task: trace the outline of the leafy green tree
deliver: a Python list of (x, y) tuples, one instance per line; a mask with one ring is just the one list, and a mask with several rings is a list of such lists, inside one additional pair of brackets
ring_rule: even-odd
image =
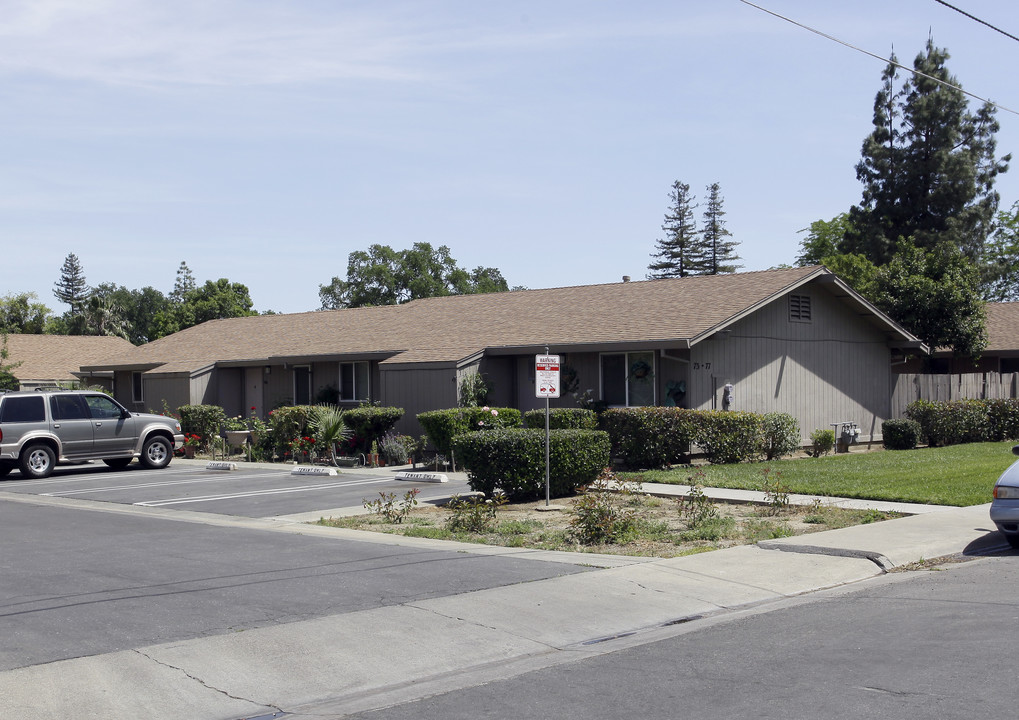
[(707, 203), (703, 216), (702, 235), (702, 254), (703, 260), (699, 265), (697, 274), (717, 275), (734, 272), (743, 265), (738, 264), (739, 257), (736, 253), (738, 242), (731, 240), (731, 234), (725, 227), (723, 203), (719, 183), (713, 183), (707, 187), (708, 192)]
[(129, 320), (126, 315), (126, 307), (122, 301), (123, 295), (118, 302), (118, 290), (122, 289), (111, 283), (104, 283), (94, 288), (84, 306), (81, 314), (83, 321), (82, 334), (100, 336), (114, 336), (129, 339)]
[(876, 305), (921, 339), (932, 349), (948, 348), (960, 356), (978, 356), (986, 345), (986, 337), (984, 304), (977, 289), (979, 280), (977, 268), (961, 250), (948, 244), (942, 244), (930, 250), (902, 243), (898, 252), (889, 263), (879, 269), (874, 282)]
[(499, 269), (479, 267), (470, 272), (459, 267), (451, 256), (448, 246), (433, 247), (428, 243), (415, 243), (411, 249), (396, 251), (390, 247), (376, 244), (363, 251), (352, 252), (348, 257), (346, 280), (335, 276), (328, 285), (320, 285), (319, 292), (322, 309), (387, 305), (393, 305), (421, 298), (461, 294), (508, 291), (508, 286)]
[(843, 239), (851, 227), (848, 213), (842, 213), (829, 220), (818, 220), (811, 223), (809, 227), (798, 232), (807, 234), (800, 244), (800, 253), (795, 260), (795, 264), (800, 267), (819, 265), (827, 265), (826, 259), (840, 254)]
[(252, 309), (253, 305), (248, 288), (240, 283), (233, 283), (224, 277), (214, 281), (206, 281), (204, 285), (197, 287), (186, 295), (183, 307), (183, 315), (190, 322), (182, 327), (188, 327), (215, 319), (220, 319), (258, 315)]
[(992, 302), (1019, 301), (1019, 200), (1007, 211), (998, 212), (995, 232), (985, 245), (983, 259), (981, 264), (982, 278), (982, 293), (985, 300)]
[(998, 129), (994, 107), (988, 103), (972, 114), (957, 81), (945, 67), (949, 54), (928, 40), (925, 51), (915, 58), (912, 72), (900, 86), (894, 54), (882, 77), (882, 86), (875, 99), (872, 133), (865, 139), (856, 175), (864, 186), (861, 205), (850, 209), (850, 226), (840, 250), (862, 254), (879, 266), (890, 262), (903, 241), (925, 250), (944, 243), (954, 246), (973, 262), (979, 260), (1000, 200), (993, 187), (997, 174), (1007, 171), (1010, 155), (997, 160), (995, 134)]
[(47, 323), (51, 316), (51, 309), (39, 302), (36, 294), (32, 292), (26, 292), (17, 294), (8, 294), (0, 299), (0, 332), (19, 334), (41, 334), (45, 332)]
[(648, 279), (659, 279), (675, 277), (684, 277), (696, 271), (703, 262), (700, 251), (700, 238), (693, 215), (696, 205), (688, 184), (676, 180), (669, 195), (671, 203), (666, 213), (662, 227), (664, 237), (656, 241), (656, 252), (650, 256), (655, 259), (648, 267)]

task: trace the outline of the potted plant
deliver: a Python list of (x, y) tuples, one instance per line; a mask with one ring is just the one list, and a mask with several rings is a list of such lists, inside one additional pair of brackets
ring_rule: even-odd
[(193, 433), (185, 435), (183, 447), (183, 453), (185, 458), (194, 458), (196, 450), (201, 445), (201, 437)]
[(227, 418), (224, 423), (224, 434), (229, 448), (242, 447), (248, 441), (249, 433), (247, 422), (240, 416), (235, 417)]

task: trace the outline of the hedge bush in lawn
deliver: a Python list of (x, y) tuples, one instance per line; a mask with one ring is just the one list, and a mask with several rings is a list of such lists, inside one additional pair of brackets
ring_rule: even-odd
[(380, 407), (367, 405), (344, 410), (342, 416), (345, 423), (352, 433), (352, 439), (356, 441), (351, 447), (349, 453), (369, 453), (373, 442), (379, 442), (391, 430), (404, 414), (404, 409), (393, 407)]
[(455, 408), (423, 412), (418, 414), (417, 418), (432, 444), (440, 454), (450, 457), (457, 455), (452, 447), (452, 439), (456, 436), (473, 430), (517, 427), (521, 426), (521, 412), (513, 408), (470, 407), (468, 408)]
[[(485, 432), (468, 432), (455, 436), (451, 442), (452, 452), (467, 469), (469, 486), (491, 498), (498, 490), (514, 501), (524, 501), (543, 497), (545, 492), (545, 430), (529, 429), (496, 429)], [(610, 442), (607, 432), (589, 430), (566, 429), (549, 431), (550, 495), (556, 497), (566, 496), (595, 481), (600, 473), (610, 463)]]
[(698, 411), (672, 407), (609, 408), (600, 415), (600, 427), (610, 435), (613, 456), (621, 458), (630, 469), (656, 469), (666, 467), (681, 460), (690, 450), (690, 444), (697, 426)]
[[(598, 429), (598, 416), (593, 410), (582, 408), (552, 408), (549, 412), (549, 429), (583, 429), (594, 430)], [(545, 410), (529, 410), (524, 413), (524, 427), (544, 430), (545, 424)]]

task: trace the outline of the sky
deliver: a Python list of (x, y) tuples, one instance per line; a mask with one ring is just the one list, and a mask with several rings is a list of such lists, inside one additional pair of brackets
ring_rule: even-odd
[[(930, 36), (951, 55), (947, 66), (968, 92), (999, 103), (998, 155), (1019, 151), (1019, 89), (1015, 81), (1019, 42), (932, 0), (757, 0), (758, 5), (879, 57), (865, 54), (736, 0), (174, 0), (0, 0), (0, 144), (1, 295), (31, 292), (59, 315), (68, 309), (52, 295), (65, 256), (75, 252), (89, 281), (171, 292), (179, 263), (186, 262), (199, 283), (224, 277), (248, 286), (256, 311), (299, 312), (319, 309), (318, 287), (345, 275), (348, 254), (377, 243), (404, 250), (418, 241), (447, 246), (460, 267), (497, 267), (511, 286), (543, 288), (644, 279), (676, 179), (686, 183), (700, 202), (711, 182), (720, 184), (727, 224), (747, 272), (794, 262), (807, 225), (834, 217), (860, 201), (862, 187), (854, 175), (886, 59), (892, 51), (908, 66)], [(1008, 0), (954, 0), (952, 5), (1019, 37), (1019, 4)], [(1003, 210), (1019, 200), (1019, 159), (997, 183)]]

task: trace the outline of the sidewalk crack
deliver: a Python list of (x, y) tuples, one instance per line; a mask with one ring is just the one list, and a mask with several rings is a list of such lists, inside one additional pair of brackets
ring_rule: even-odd
[(286, 714), (283, 709), (269, 703), (254, 700), (234, 695), (223, 689), (215, 687), (204, 680), (181, 667), (176, 666), (160, 660), (136, 648), (132, 651), (156, 664), (180, 673), (189, 679), (212, 691), (220, 694), (230, 699), (250, 703), (257, 706), (269, 709), (275, 713)]

